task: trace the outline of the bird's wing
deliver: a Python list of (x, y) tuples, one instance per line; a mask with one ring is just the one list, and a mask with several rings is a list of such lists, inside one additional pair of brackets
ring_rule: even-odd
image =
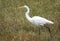
[(36, 16), (34, 16), (33, 19), (33, 21), (37, 22), (35, 23), (44, 24), (53, 24), (53, 22), (42, 17)]
[(32, 17), (33, 22), (39, 25), (43, 25), (46, 24), (46, 19), (38, 16), (33, 16), (35, 17)]

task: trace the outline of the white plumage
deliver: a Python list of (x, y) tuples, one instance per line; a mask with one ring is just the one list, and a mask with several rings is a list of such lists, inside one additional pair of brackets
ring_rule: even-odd
[(28, 6), (26, 5), (23, 6), (27, 9), (27, 12), (25, 14), (26, 17), (28, 21), (29, 21), (33, 24), (37, 25), (38, 26), (44, 26), (46, 24), (53, 24), (53, 22), (44, 18), (39, 16), (35, 16), (31, 18), (29, 15), (30, 10)]

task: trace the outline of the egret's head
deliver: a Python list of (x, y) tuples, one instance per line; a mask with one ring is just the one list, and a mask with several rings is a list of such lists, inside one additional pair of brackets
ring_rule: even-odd
[(29, 7), (26, 5), (24, 5), (24, 7)]
[(26, 8), (29, 13), (30, 8), (29, 10), (29, 7), (26, 5), (22, 6), (17, 8), (19, 9), (22, 8)]
[(26, 5), (22, 6), (17, 8), (26, 8), (28, 6)]

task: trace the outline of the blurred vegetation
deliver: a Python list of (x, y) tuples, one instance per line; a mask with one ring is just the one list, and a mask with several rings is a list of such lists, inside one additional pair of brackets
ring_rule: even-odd
[(27, 11), (24, 9), (17, 9), (17, 7), (25, 5), (25, 4), (29, 6), (30, 8), (30, 16), (32, 17), (33, 16), (37, 16), (35, 15), (39, 16), (44, 17), (48, 19), (53, 21), (54, 23), (54, 25), (49, 25), (49, 27), (51, 30), (52, 37), (53, 41), (60, 41), (60, 0), (0, 0), (0, 41), (51, 41), (50, 38), (50, 33), (47, 31), (49, 30), (44, 27), (41, 28), (41, 33), (39, 36), (38, 32), (39, 34), (38, 27), (36, 27), (36, 26), (32, 24), (28, 21), (27, 20), (25, 17), (25, 14), (23, 14)]

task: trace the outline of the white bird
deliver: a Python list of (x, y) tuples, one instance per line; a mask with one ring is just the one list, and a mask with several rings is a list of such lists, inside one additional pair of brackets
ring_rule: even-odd
[[(29, 15), (30, 10), (28, 6), (26, 5), (23, 6), (18, 8), (26, 7), (25, 8), (27, 9), (27, 13), (26, 11), (25, 15), (28, 21), (32, 23), (33, 24), (34, 24), (40, 28), (41, 25), (42, 26), (49, 24), (53, 24), (53, 22), (44, 18), (39, 16), (35, 16), (31, 18)], [(39, 30), (39, 35), (40, 33), (40, 29)], [(49, 30), (49, 31), (51, 30), (47, 27)]]

